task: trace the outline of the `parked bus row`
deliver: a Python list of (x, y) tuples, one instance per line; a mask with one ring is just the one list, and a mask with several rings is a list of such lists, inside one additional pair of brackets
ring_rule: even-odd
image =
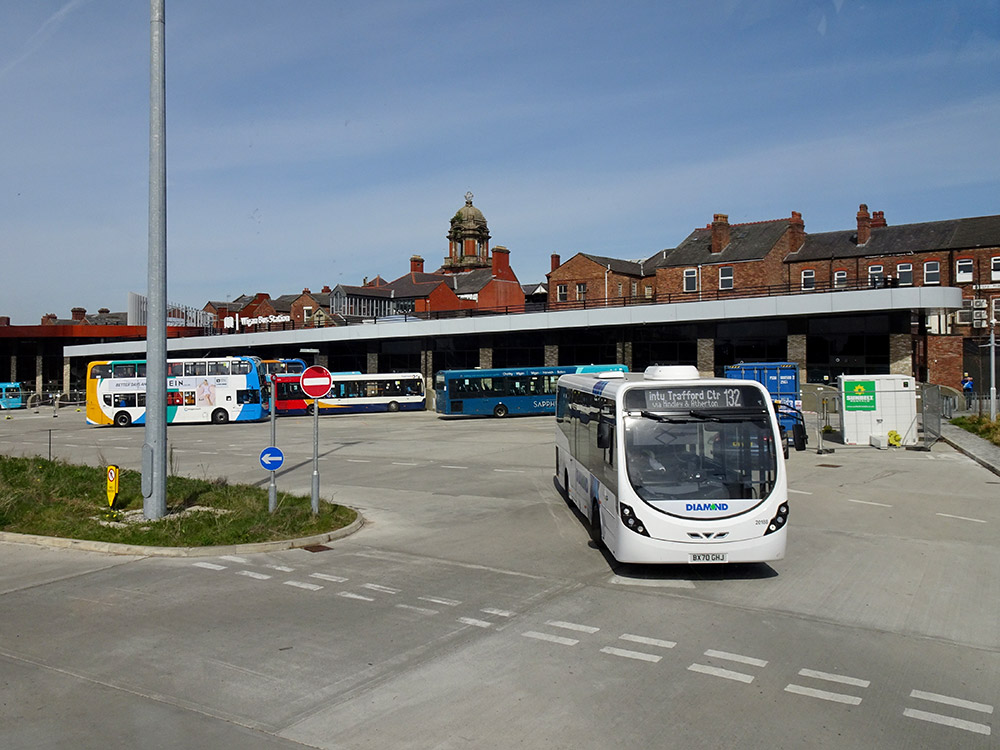
[[(363, 374), (357, 371), (331, 373), (332, 384), (326, 395), (312, 399), (303, 392), (300, 379), (307, 366), (301, 359), (267, 360), (248, 356), (210, 359), (167, 360), (167, 423), (222, 423), (260, 420), (269, 417), (272, 403), (276, 416), (312, 414), (317, 407), (321, 415), (426, 409), (426, 386), (420, 373)], [(628, 370), (621, 364), (602, 365), (441, 371), (435, 376), (435, 409), (441, 415), (541, 415), (554, 413), (556, 386), (559, 377), (566, 374)], [(146, 363), (143, 359), (90, 362), (87, 377), (87, 420), (89, 424), (126, 426), (145, 423), (146, 389)]]

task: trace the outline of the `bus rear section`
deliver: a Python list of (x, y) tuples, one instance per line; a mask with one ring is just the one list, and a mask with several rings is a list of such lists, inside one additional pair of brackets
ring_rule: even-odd
[(624, 364), (601, 365), (455, 370), (439, 371), (435, 377), (435, 409), (439, 414), (505, 417), (509, 415), (545, 415), (554, 413), (556, 385), (562, 375), (584, 372), (626, 371)]
[(649, 367), (643, 375), (593, 376), (570, 375), (560, 378), (556, 414), (556, 478), (567, 497), (588, 520), (593, 537), (619, 561), (639, 563), (703, 563), (756, 562), (783, 559), (786, 547), (788, 510), (787, 485), (779, 428), (769, 394), (757, 381), (699, 378), (695, 367)]

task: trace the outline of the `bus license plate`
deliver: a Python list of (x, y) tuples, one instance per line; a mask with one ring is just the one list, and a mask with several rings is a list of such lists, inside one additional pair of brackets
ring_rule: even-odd
[(689, 553), (689, 563), (727, 563), (727, 553)]

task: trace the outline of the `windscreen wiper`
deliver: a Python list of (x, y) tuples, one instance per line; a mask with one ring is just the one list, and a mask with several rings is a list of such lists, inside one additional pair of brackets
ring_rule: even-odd
[(709, 421), (731, 423), (751, 421), (767, 416), (767, 409), (744, 409), (737, 411), (718, 411), (692, 410), (688, 413), (693, 417)]

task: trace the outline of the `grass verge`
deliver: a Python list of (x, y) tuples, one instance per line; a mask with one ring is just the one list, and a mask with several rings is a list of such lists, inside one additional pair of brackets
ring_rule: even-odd
[(986, 417), (974, 415), (970, 416), (963, 416), (957, 417), (952, 420), (952, 424), (957, 426), (990, 441), (995, 445), (1000, 446), (1000, 421), (992, 421)]
[(278, 492), (276, 513), (268, 513), (268, 489), (244, 485), (230, 485), (224, 480), (209, 481), (173, 476), (167, 478), (167, 516), (154, 522), (142, 518), (141, 473), (127, 470), (120, 471), (119, 493), (112, 510), (107, 503), (105, 468), (73, 465), (44, 459), (0, 456), (0, 527), (2, 531), (127, 544), (173, 547), (194, 547), (275, 541), (316, 535), (343, 528), (355, 520), (357, 512), (342, 506), (321, 502), (318, 515), (311, 514), (311, 498)]

